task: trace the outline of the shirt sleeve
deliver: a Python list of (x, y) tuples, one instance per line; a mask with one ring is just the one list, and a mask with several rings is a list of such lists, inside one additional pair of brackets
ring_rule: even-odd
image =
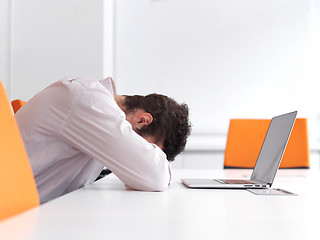
[(74, 100), (70, 114), (63, 127), (61, 136), (67, 143), (85, 153), (89, 156), (105, 165), (123, 182), (131, 188), (139, 190), (150, 191), (163, 191), (169, 186), (171, 179), (170, 165), (163, 151), (157, 146), (148, 142), (132, 130), (131, 124), (125, 120), (125, 115), (117, 105), (113, 98), (112, 92), (109, 91), (98, 82), (82, 88), (80, 92)]

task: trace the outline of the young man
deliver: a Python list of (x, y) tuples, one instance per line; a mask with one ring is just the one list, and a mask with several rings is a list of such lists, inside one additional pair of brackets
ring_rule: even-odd
[(20, 130), (31, 163), (39, 194), (41, 203), (43, 203), (84, 186), (93, 182), (105, 166), (113, 172), (125, 184), (132, 189), (147, 191), (163, 191), (169, 186), (171, 177), (169, 161), (174, 160), (175, 156), (184, 149), (187, 137), (190, 133), (190, 126), (188, 118), (188, 107), (184, 104), (178, 104), (174, 100), (162, 95), (154, 94), (143, 96), (122, 96), (116, 95), (113, 81), (109, 78), (99, 81), (93, 79), (69, 77), (61, 80), (51, 85), (36, 95), (30, 100), (15, 114)]

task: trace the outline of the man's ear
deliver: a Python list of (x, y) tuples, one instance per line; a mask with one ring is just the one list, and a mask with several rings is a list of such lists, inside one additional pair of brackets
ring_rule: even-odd
[(142, 127), (146, 126), (152, 123), (153, 119), (152, 115), (144, 110), (142, 109), (136, 109), (136, 110), (130, 113), (126, 114), (126, 119), (132, 126), (132, 127), (135, 131), (138, 129), (142, 129)]
[(139, 114), (136, 117), (136, 121), (135, 121), (137, 125), (137, 126), (140, 130), (143, 126), (146, 126), (152, 123), (153, 119), (152, 115), (150, 113), (144, 112)]

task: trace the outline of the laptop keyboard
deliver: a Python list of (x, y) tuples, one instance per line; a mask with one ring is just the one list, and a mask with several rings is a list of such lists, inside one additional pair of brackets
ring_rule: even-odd
[(252, 182), (247, 180), (231, 179), (218, 179), (220, 180), (215, 180), (218, 181), (219, 183), (228, 184), (253, 184)]

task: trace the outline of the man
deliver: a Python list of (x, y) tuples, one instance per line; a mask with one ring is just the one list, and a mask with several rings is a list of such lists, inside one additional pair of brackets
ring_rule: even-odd
[(188, 107), (184, 104), (179, 104), (164, 95), (153, 94), (146, 96), (122, 96), (116, 95), (113, 81), (109, 78), (99, 81), (93, 79), (68, 77), (61, 80), (51, 85), (36, 95), (30, 100), (16, 113), (16, 117), (32, 167), (40, 198), (41, 203), (43, 203), (84, 186), (93, 182), (105, 166), (109, 169), (129, 187), (137, 190), (150, 191), (163, 191), (169, 186), (171, 178), (169, 159), (171, 162), (185, 147), (186, 139), (190, 133), (190, 126), (188, 118)]

